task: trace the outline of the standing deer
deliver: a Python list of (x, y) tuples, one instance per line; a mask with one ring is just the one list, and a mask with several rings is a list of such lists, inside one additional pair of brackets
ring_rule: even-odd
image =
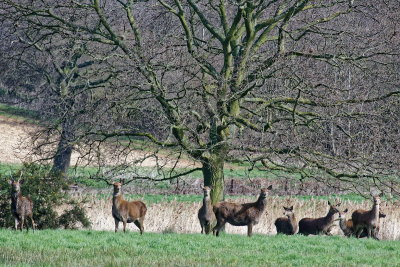
[(213, 231), (216, 236), (218, 236), (221, 229), (227, 222), (235, 226), (248, 226), (248, 234), (249, 238), (252, 234), (252, 229), (254, 224), (255, 226), (259, 221), (259, 219), (264, 212), (266, 207), (266, 198), (268, 191), (266, 190), (271, 190), (273, 186), (270, 186), (266, 189), (261, 189), (261, 191), (258, 199), (256, 202), (252, 203), (239, 204), (227, 202), (220, 202), (215, 205), (213, 209), (217, 220), (217, 224), (214, 228)]
[[(347, 214), (348, 209), (343, 210), (345, 211), (340, 212), (339, 221), (339, 225), (344, 235), (348, 237), (356, 235), (355, 234), (353, 220), (351, 219), (346, 220), (345, 215), (346, 212)], [(365, 228), (363, 228), (361, 235), (360, 233), (360, 238), (366, 237), (367, 235), (367, 229)], [(379, 214), (379, 218), (385, 218), (386, 216), (386, 214), (380, 212)]]
[(298, 228), (297, 221), (293, 212), (293, 206), (292, 206), (288, 208), (287, 207), (283, 207), (284, 209), (284, 213), (282, 214), (286, 217), (281, 217), (277, 219), (276, 218), (275, 224), (277, 232), (278, 233), (286, 234), (289, 235), (293, 235), (297, 232)]
[(113, 185), (113, 190), (112, 211), (112, 215), (115, 221), (115, 232), (118, 232), (119, 222), (122, 221), (123, 225), (123, 231), (126, 232), (126, 224), (133, 222), (140, 229), (140, 233), (143, 234), (144, 230), (143, 222), (147, 211), (146, 205), (140, 201), (134, 201), (130, 202), (123, 199), (121, 190), (123, 183), (119, 182), (115, 182)]
[(207, 186), (203, 187), (202, 187), (204, 195), (203, 200), (203, 204), (201, 208), (199, 209), (198, 213), (198, 217), (201, 227), (201, 233), (209, 234), (211, 230), (212, 226), (216, 219), (215, 216), (211, 202), (210, 194), (211, 188)]
[(364, 228), (366, 228), (367, 232), (367, 237), (370, 238), (371, 236), (376, 239), (379, 240), (377, 236), (379, 230), (380, 216), (380, 202), (381, 204), (380, 196), (373, 196), (374, 203), (372, 209), (368, 211), (361, 209), (359, 209), (353, 212), (352, 217), (354, 232), (357, 238), (360, 238)]
[(336, 218), (335, 219), (337, 213), (339, 213), (338, 206), (340, 206), (340, 203), (333, 205), (328, 201), (328, 205), (330, 206), (328, 213), (325, 217), (315, 218), (304, 218), (299, 221), (299, 234), (309, 235), (310, 234), (316, 235), (321, 234), (331, 235), (330, 231)]
[[(12, 180), (8, 182), (11, 186), (11, 208), (15, 221), (15, 231), (19, 227), (22, 232), (24, 226), (25, 218), (29, 217), (31, 221), (32, 225), (32, 230), (35, 231), (35, 223), (33, 219), (33, 204), (32, 200), (28, 197), (22, 196), (20, 185), (24, 183), (24, 180)], [(27, 232), (29, 229), (28, 224), (27, 226)]]

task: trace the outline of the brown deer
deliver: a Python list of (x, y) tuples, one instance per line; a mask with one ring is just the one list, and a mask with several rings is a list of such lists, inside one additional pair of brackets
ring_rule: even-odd
[[(22, 232), (24, 226), (25, 218), (29, 217), (31, 221), (33, 232), (35, 229), (35, 223), (33, 219), (33, 204), (32, 200), (28, 197), (22, 196), (20, 185), (24, 183), (24, 180), (12, 180), (8, 182), (12, 186), (11, 191), (11, 208), (15, 221), (15, 231), (19, 228)], [(28, 223), (27, 225), (27, 231), (29, 231)]]
[(331, 235), (330, 231), (336, 218), (336, 214), (338, 214), (339, 213), (338, 206), (340, 206), (340, 203), (333, 205), (328, 201), (329, 209), (328, 213), (325, 217), (315, 218), (304, 218), (299, 221), (299, 234), (309, 235), (310, 234), (317, 235), (322, 234)]
[(201, 208), (199, 209), (198, 213), (198, 217), (201, 227), (201, 234), (206, 233), (204, 234), (209, 234), (211, 230), (212, 226), (216, 219), (215, 216), (211, 202), (210, 194), (211, 188), (207, 186), (203, 187), (202, 187), (204, 195), (203, 200), (203, 204)]
[(284, 213), (282, 214), (286, 217), (281, 217), (277, 219), (276, 218), (275, 224), (277, 232), (278, 233), (286, 234), (289, 235), (293, 235), (297, 232), (298, 228), (297, 221), (293, 212), (293, 206), (292, 206), (288, 208), (287, 207), (283, 207), (284, 209)]
[(121, 190), (123, 183), (119, 182), (115, 182), (113, 185), (113, 190), (112, 211), (112, 215), (115, 221), (115, 232), (118, 232), (119, 222), (122, 221), (123, 225), (123, 231), (126, 232), (126, 224), (133, 222), (140, 229), (140, 233), (143, 234), (144, 230), (143, 222), (147, 211), (146, 205), (140, 201), (134, 201), (130, 202), (123, 199)]
[[(343, 210), (345, 211), (340, 212), (339, 221), (339, 225), (345, 236), (350, 237), (355, 235), (353, 221), (354, 220), (350, 219), (346, 220), (345, 215), (346, 212), (347, 214), (348, 209)], [(360, 238), (368, 236), (367, 235), (367, 230), (365, 227), (360, 235)], [(386, 216), (386, 214), (380, 212), (379, 214), (379, 218), (385, 218)]]
[(218, 236), (221, 229), (227, 222), (235, 226), (248, 226), (248, 234), (249, 238), (252, 234), (252, 229), (254, 224), (255, 226), (259, 221), (259, 219), (264, 212), (266, 207), (266, 198), (268, 191), (266, 190), (272, 190), (272, 185), (267, 188), (261, 189), (261, 191), (258, 199), (256, 202), (252, 203), (239, 204), (227, 202), (221, 202), (215, 205), (213, 209), (217, 220), (217, 224), (214, 228), (213, 231), (216, 236)]
[(364, 228), (367, 232), (367, 237), (370, 238), (371, 236), (375, 239), (379, 240), (377, 236), (379, 230), (380, 216), (380, 202), (381, 204), (380, 196), (373, 196), (374, 203), (372, 209), (368, 211), (367, 210), (359, 209), (352, 213), (352, 219), (353, 223), (354, 233), (357, 238), (360, 238)]

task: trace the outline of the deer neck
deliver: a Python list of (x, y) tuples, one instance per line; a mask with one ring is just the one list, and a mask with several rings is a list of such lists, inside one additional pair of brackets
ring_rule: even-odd
[(335, 213), (330, 211), (329, 211), (327, 215), (326, 214), (325, 219), (324, 221), (326, 225), (328, 225), (332, 224), (333, 220), (334, 222), (334, 217)]
[(288, 216), (289, 223), (292, 231), (295, 232), (297, 227), (297, 222), (294, 214), (292, 214)]
[(209, 196), (207, 196), (203, 198), (203, 205), (206, 209), (207, 212), (210, 208), (212, 211), (211, 200)]
[(13, 191), (15, 192), (12, 192), (11, 198), (12, 196), (12, 201), (18, 201), (18, 199), (22, 196), (21, 192), (17, 191)]
[(114, 205), (118, 205), (121, 201), (123, 198), (122, 199), (122, 195), (119, 191), (118, 193), (114, 193), (113, 196), (113, 203)]
[(257, 201), (256, 204), (256, 205), (260, 210), (264, 210), (266, 206), (266, 199), (267, 198), (263, 197), (260, 196)]
[(343, 231), (347, 231), (346, 220), (345, 218), (340, 218), (339, 223), (339, 225), (342, 230)]
[(375, 204), (375, 202), (371, 211), (373, 215), (375, 218), (379, 218), (379, 216), (380, 204)]

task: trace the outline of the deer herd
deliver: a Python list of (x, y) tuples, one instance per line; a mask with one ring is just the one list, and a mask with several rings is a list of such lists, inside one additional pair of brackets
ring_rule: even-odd
[[(340, 228), (347, 237), (354, 236), (358, 238), (365, 237), (378, 239), (377, 235), (379, 231), (380, 219), (387, 216), (380, 212), (380, 195), (372, 197), (374, 202), (371, 210), (358, 209), (353, 212), (350, 219), (346, 220), (345, 215), (349, 209), (340, 209), (341, 203), (332, 204), (328, 200), (329, 210), (326, 216), (318, 218), (302, 218), (298, 223), (294, 213), (293, 206), (284, 208), (283, 217), (277, 218), (274, 223), (278, 234), (293, 235), (297, 233), (305, 235), (332, 235), (331, 231), (334, 226), (334, 221), (339, 221)], [(272, 186), (262, 189), (256, 202), (240, 204), (223, 201), (216, 204), (212, 205), (210, 196), (211, 188), (207, 186), (202, 187), (204, 193), (202, 206), (198, 211), (198, 217), (200, 224), (202, 234), (208, 234), (212, 231), (217, 237), (226, 223), (236, 226), (247, 226), (247, 232), (248, 236), (252, 235), (253, 226), (257, 224), (266, 210), (266, 205), (268, 192), (272, 189)], [(146, 215), (147, 209), (146, 205), (141, 201), (127, 201), (123, 199), (122, 190), (125, 181), (111, 183), (106, 181), (108, 184), (113, 186), (112, 209), (112, 213), (115, 223), (115, 232), (118, 231), (119, 223), (123, 222), (123, 231), (125, 232), (127, 223), (134, 223), (139, 229), (142, 235), (144, 231), (144, 220)], [(24, 180), (13, 180), (9, 182), (11, 186), (11, 208), (15, 221), (15, 229), (23, 229), (26, 217), (31, 220), (32, 229), (34, 232), (36, 226), (33, 217), (33, 203), (30, 198), (22, 195), (20, 187)], [(29, 228), (26, 224), (27, 232)]]

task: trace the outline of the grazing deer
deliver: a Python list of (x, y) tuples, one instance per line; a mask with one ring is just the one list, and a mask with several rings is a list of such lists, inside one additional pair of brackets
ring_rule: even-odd
[(277, 232), (278, 233), (286, 234), (289, 235), (293, 235), (297, 232), (298, 228), (297, 221), (293, 212), (293, 206), (292, 206), (288, 208), (287, 207), (283, 207), (284, 209), (284, 213), (282, 214), (286, 217), (281, 217), (277, 219), (276, 218), (275, 224)]
[[(22, 232), (24, 226), (25, 218), (29, 217), (31, 221), (32, 225), (32, 230), (35, 231), (35, 223), (33, 219), (33, 204), (32, 200), (28, 197), (22, 196), (20, 185), (23, 184), (24, 180), (12, 180), (8, 182), (12, 186), (11, 193), (11, 207), (12, 213), (15, 219), (15, 231), (19, 227)], [(27, 232), (29, 229), (28, 224), (27, 226)]]
[(209, 234), (211, 230), (212, 226), (216, 219), (215, 216), (211, 202), (210, 194), (211, 188), (207, 186), (203, 187), (202, 187), (204, 195), (202, 207), (199, 209), (198, 214), (198, 218), (200, 222), (201, 228), (201, 234), (206, 233), (204, 234)]
[[(353, 221), (354, 220), (350, 219), (346, 220), (345, 215), (346, 212), (347, 214), (348, 209), (343, 210), (345, 211), (340, 212), (339, 221), (339, 225), (344, 235), (348, 237), (353, 236), (355, 235)], [(363, 228), (363, 230), (361, 234), (360, 233), (360, 238), (368, 236), (367, 235), (367, 229), (365, 228)], [(380, 212), (379, 214), (379, 218), (385, 218), (386, 216), (386, 214)]]
[(373, 196), (374, 203), (372, 209), (368, 211), (367, 210), (359, 209), (353, 212), (352, 217), (354, 233), (357, 238), (360, 238), (364, 228), (367, 230), (367, 236), (368, 238), (372, 237), (378, 240), (377, 235), (379, 230), (380, 216), (380, 212), (379, 212), (381, 200), (380, 201), (380, 196)]
[(217, 224), (214, 228), (213, 231), (216, 236), (218, 236), (221, 229), (227, 222), (235, 226), (248, 226), (248, 234), (249, 238), (252, 234), (252, 229), (254, 224), (255, 226), (259, 221), (259, 219), (264, 212), (266, 207), (266, 198), (268, 191), (266, 190), (271, 190), (273, 186), (270, 186), (266, 189), (261, 189), (261, 191), (258, 199), (256, 202), (252, 203), (239, 204), (227, 202), (220, 202), (215, 205), (213, 209), (217, 220)]
[(335, 219), (337, 213), (339, 213), (338, 206), (340, 206), (340, 203), (333, 205), (328, 201), (328, 205), (330, 206), (328, 213), (325, 217), (315, 218), (304, 218), (299, 221), (299, 234), (309, 235), (310, 234), (317, 235), (322, 234), (331, 235), (330, 231), (336, 218)]
[(130, 202), (123, 199), (121, 190), (123, 183), (115, 182), (113, 185), (112, 215), (113, 215), (115, 222), (115, 232), (117, 232), (120, 220), (123, 224), (123, 231), (126, 232), (126, 224), (133, 222), (140, 229), (140, 233), (143, 234), (144, 228), (143, 224), (144, 220), (147, 210), (146, 206), (143, 202), (139, 201), (134, 201)]

